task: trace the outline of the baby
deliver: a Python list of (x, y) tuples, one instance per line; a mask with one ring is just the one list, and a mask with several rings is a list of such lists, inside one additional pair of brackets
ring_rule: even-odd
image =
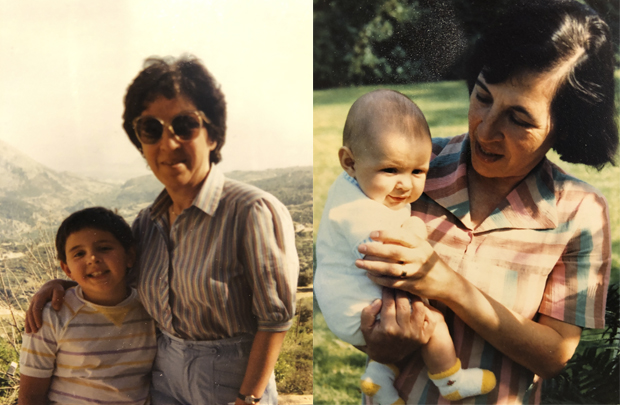
[(137, 291), (126, 284), (126, 273), (135, 261), (136, 255), (131, 228), (120, 216), (104, 208), (94, 207), (75, 212), (63, 221), (56, 235), (56, 247), (61, 269), (79, 285), (68, 290), (61, 311), (52, 310), (49, 302), (43, 311), (43, 326), (36, 334), (24, 334), (20, 362), (21, 375), (19, 397), (19, 405), (104, 403), (113, 404), (148, 404), (152, 364), (156, 353), (156, 338), (154, 322), (139, 303)]
[[(410, 204), (419, 198), (423, 192), (432, 148), (430, 130), (422, 112), (410, 99), (398, 92), (389, 90), (377, 90), (364, 95), (355, 102), (348, 113), (343, 134), (343, 145), (339, 151), (339, 160), (344, 171), (336, 180), (330, 189), (317, 236), (317, 267), (314, 284), (315, 295), (328, 326), (337, 337), (356, 346), (366, 345), (360, 327), (362, 309), (381, 296), (381, 287), (375, 284), (353, 263), (364, 256), (357, 251), (361, 243), (375, 243), (368, 237), (371, 231), (405, 226), (421, 238), (426, 238), (426, 227), (422, 221), (411, 216)], [(429, 316), (436, 318), (437, 325), (428, 343), (420, 349), (431, 379), (443, 397), (451, 401), (490, 392), (495, 386), (495, 377), (492, 372), (478, 368), (462, 369), (446, 324), (440, 312), (428, 310)], [(397, 367), (370, 361), (362, 378), (361, 386), (363, 392), (381, 405), (404, 404), (393, 385), (398, 373)]]

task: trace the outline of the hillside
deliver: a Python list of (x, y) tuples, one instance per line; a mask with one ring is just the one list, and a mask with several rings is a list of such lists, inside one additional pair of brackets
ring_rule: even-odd
[[(19, 240), (36, 236), (37, 230), (57, 226), (60, 221), (70, 213), (89, 206), (99, 205), (118, 210), (131, 223), (140, 209), (149, 205), (164, 187), (154, 176), (148, 175), (130, 179), (121, 185), (107, 183), (83, 177), (76, 174), (55, 171), (35, 161), (6, 143), (0, 140), (0, 240), (5, 241)], [(253, 172), (234, 171), (225, 175), (257, 186), (273, 194), (288, 206), (296, 222), (312, 224), (312, 167), (294, 167), (296, 168), (275, 169)]]

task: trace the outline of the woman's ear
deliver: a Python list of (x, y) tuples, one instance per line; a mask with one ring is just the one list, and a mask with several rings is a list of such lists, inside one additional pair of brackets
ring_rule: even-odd
[(355, 162), (353, 154), (350, 148), (346, 146), (342, 146), (339, 150), (338, 155), (340, 163), (342, 167), (349, 176), (355, 178)]
[(136, 251), (135, 247), (132, 246), (127, 250), (126, 255), (126, 262), (127, 268), (131, 268), (135, 265), (137, 254), (136, 256)]
[(75, 280), (74, 279), (68, 266), (64, 261), (60, 260), (60, 264), (61, 268), (66, 275), (73, 280)]

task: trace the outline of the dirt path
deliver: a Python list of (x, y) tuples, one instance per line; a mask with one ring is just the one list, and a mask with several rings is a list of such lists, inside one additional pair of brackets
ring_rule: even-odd
[(278, 398), (278, 405), (311, 405), (313, 402), (313, 395), (280, 395)]
[(309, 286), (302, 287), (298, 287), (297, 290), (297, 296), (296, 294), (297, 300), (307, 297), (312, 297), (313, 291), (313, 285), (309, 285)]

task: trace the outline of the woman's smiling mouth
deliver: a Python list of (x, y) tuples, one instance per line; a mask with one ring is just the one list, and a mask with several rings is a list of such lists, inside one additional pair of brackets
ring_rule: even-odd
[(492, 153), (487, 151), (481, 146), (479, 142), (475, 142), (475, 152), (478, 158), (485, 162), (490, 163), (492, 163), (502, 158), (504, 156), (503, 155)]

